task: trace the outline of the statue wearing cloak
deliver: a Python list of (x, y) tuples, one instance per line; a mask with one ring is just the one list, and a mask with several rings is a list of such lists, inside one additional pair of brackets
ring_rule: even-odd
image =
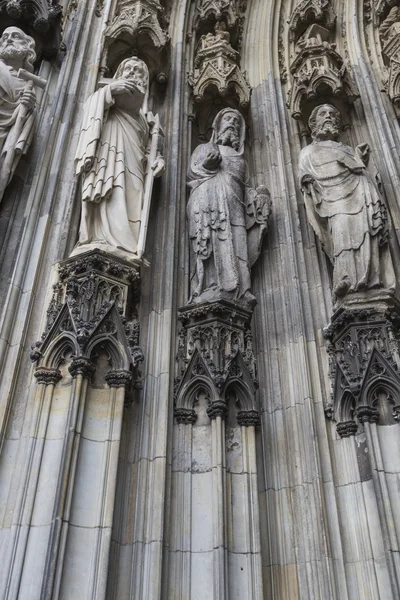
[(314, 141), (301, 151), (299, 165), (300, 184), (303, 190), (308, 217), (334, 267), (333, 280), (333, 293), (338, 297), (354, 292), (375, 288), (395, 289), (395, 278), (388, 243), (388, 222), (385, 204), (375, 183), (365, 167), (370, 150), (365, 143), (355, 150), (338, 141), (340, 129), (340, 113), (331, 105), (323, 105), (315, 108), (309, 120)]
[[(212, 138), (209, 143), (198, 146), (193, 153), (188, 174), (188, 185), (191, 191), (187, 207), (190, 237), (195, 258), (191, 280), (192, 288), (191, 301), (211, 300), (220, 297), (242, 301), (252, 306), (256, 302), (251, 290), (250, 267), (259, 256), (262, 237), (266, 230), (270, 207), (269, 195), (265, 188), (260, 187), (247, 203), (245, 189), (245, 164), (244, 157), (245, 123), (240, 113), (232, 109), (224, 109), (218, 113), (214, 121)], [(254, 229), (254, 242), (248, 244), (248, 230), (256, 225)]]
[(8, 27), (0, 38), (0, 201), (15, 171), (21, 156), (27, 152), (33, 136), (36, 112), (35, 105), (35, 92), (26, 81), (18, 77), (18, 69), (24, 69), (33, 73), (33, 62), (36, 58), (34, 40), (17, 27)]
[[(125, 60), (120, 64), (114, 77), (119, 86), (117, 89), (111, 82), (94, 93), (87, 101), (84, 108), (84, 117), (75, 160), (76, 174), (81, 177), (81, 188), (82, 210), (78, 244), (73, 254), (96, 247), (109, 251), (119, 249), (130, 254), (137, 252), (144, 196), (145, 176), (150, 137), (148, 118), (144, 108), (148, 86), (148, 70), (144, 62), (136, 58)], [(158, 154), (155, 163), (151, 165), (153, 178), (161, 173), (164, 164), (161, 156)]]

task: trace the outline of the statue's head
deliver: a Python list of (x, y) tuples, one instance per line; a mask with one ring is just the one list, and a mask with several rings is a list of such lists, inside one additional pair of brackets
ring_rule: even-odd
[(25, 33), (20, 29), (16, 27), (7, 27), (4, 31), (0, 39), (0, 59), (17, 69), (22, 68), (30, 72), (33, 72), (33, 64), (36, 58), (35, 47), (35, 42), (33, 38)]
[(339, 137), (342, 125), (340, 111), (330, 104), (323, 104), (313, 109), (309, 119), (309, 125), (311, 132), (312, 138), (318, 141), (329, 140), (335, 140)]
[(244, 141), (245, 137), (245, 123), (243, 117), (239, 111), (229, 108), (227, 108), (220, 111), (215, 118), (213, 124), (214, 135), (212, 140), (219, 145), (230, 146), (238, 152), (243, 152)]
[(133, 81), (138, 88), (145, 94), (147, 93), (149, 80), (149, 74), (147, 66), (142, 60), (136, 57), (126, 59), (120, 63), (114, 76), (114, 79), (124, 79)]

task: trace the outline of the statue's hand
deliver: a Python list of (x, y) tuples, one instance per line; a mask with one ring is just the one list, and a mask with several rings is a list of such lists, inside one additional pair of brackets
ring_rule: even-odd
[(301, 180), (301, 185), (302, 189), (307, 191), (308, 192), (309, 192), (311, 187), (315, 184), (315, 182), (314, 178), (310, 175), (304, 175), (302, 179)]
[(210, 169), (214, 169), (218, 167), (221, 162), (222, 158), (222, 157), (218, 148), (218, 146), (212, 146), (210, 145), (203, 162), (205, 168)]
[(138, 89), (134, 82), (124, 79), (117, 79), (110, 84), (111, 95), (116, 96), (126, 94), (134, 94)]
[(165, 166), (165, 162), (163, 157), (160, 154), (155, 160), (151, 168), (153, 172), (153, 175), (155, 178), (161, 175), (164, 170)]
[(368, 165), (369, 160), (371, 151), (368, 143), (362, 143), (356, 147), (356, 151), (359, 157), (366, 166)]
[(36, 99), (36, 95), (34, 90), (32, 89), (25, 89), (21, 94), (20, 99), (20, 103), (24, 106), (29, 110), (31, 110), (35, 105)]

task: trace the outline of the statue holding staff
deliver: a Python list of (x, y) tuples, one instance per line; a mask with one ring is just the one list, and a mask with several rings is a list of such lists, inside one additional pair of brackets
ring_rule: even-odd
[(147, 227), (153, 180), (162, 173), (165, 164), (159, 149), (161, 130), (158, 119), (146, 110), (149, 76), (146, 64), (135, 56), (124, 60), (119, 66), (113, 78), (91, 96), (85, 104), (82, 128), (75, 157), (76, 173), (81, 179), (82, 212), (78, 244), (74, 250), (73, 255), (96, 247), (127, 258), (140, 258), (143, 252), (145, 239), (143, 227)]

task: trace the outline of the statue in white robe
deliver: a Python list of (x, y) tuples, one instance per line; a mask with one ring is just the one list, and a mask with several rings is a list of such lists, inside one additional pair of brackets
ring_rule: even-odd
[(10, 183), (21, 156), (26, 153), (32, 140), (34, 130), (36, 111), (35, 104), (36, 100), (35, 91), (32, 83), (18, 77), (19, 69), (33, 73), (33, 63), (36, 57), (35, 50), (35, 42), (33, 38), (27, 35), (20, 29), (16, 27), (10, 27), (5, 29), (0, 39), (0, 202), (8, 184)]
[(383, 288), (391, 292), (395, 289), (395, 276), (388, 241), (388, 221), (385, 203), (375, 182), (368, 172), (367, 167), (370, 152), (367, 144), (361, 144), (354, 150), (338, 141), (341, 128), (340, 112), (333, 106), (325, 104), (315, 108), (311, 114), (309, 124), (312, 134), (313, 142), (301, 151), (299, 162), (300, 185), (303, 191), (308, 218), (320, 240), (333, 265), (333, 291), (336, 299), (351, 293), (368, 291), (375, 288)]
[(152, 138), (149, 125), (155, 124), (153, 115), (146, 112), (146, 105), (149, 77), (147, 66), (139, 59), (134, 57), (125, 60), (120, 64), (112, 80), (89, 97), (85, 105), (83, 123), (75, 159), (76, 173), (81, 179), (82, 212), (78, 243), (73, 255), (96, 247), (129, 259), (138, 257), (138, 247), (144, 204), (150, 201), (150, 197), (146, 198), (146, 179), (152, 180), (147, 186), (147, 196), (151, 196), (152, 181), (163, 171), (164, 161), (158, 149), (152, 153)]

